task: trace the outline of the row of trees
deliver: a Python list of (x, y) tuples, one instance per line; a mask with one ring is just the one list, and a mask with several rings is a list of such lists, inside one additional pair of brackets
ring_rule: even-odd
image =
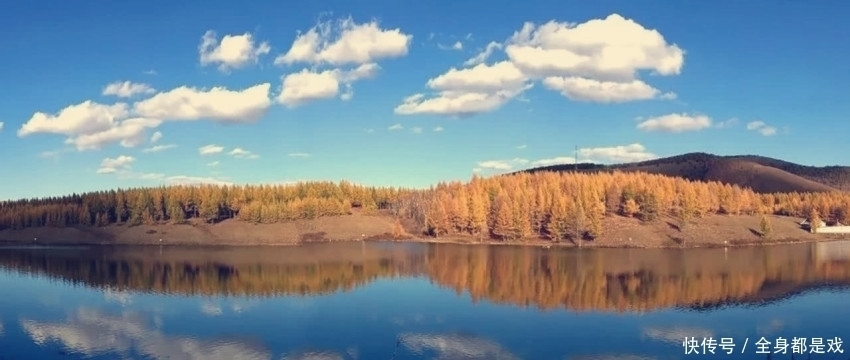
[(712, 214), (739, 215), (771, 214), (825, 219), (846, 222), (850, 213), (850, 193), (840, 192), (761, 194), (736, 186), (714, 182), (696, 182), (667, 176), (628, 172), (598, 173), (594, 174), (545, 172), (529, 174), (525, 173), (484, 179), (476, 177), (466, 184), (458, 182), (437, 184), (429, 199), (426, 223), (428, 232), (435, 236), (462, 234), (507, 239), (543, 237), (554, 240), (596, 238), (604, 231), (603, 218), (615, 216), (634, 217), (650, 223), (662, 216), (672, 216), (678, 218), (680, 228), (686, 227), (693, 219)]
[(431, 236), (460, 235), (499, 239), (546, 238), (554, 240), (597, 238), (604, 231), (603, 218), (615, 216), (635, 217), (650, 223), (661, 216), (676, 216), (682, 228), (696, 218), (711, 214), (772, 214), (816, 218), (846, 222), (850, 213), (850, 192), (757, 194), (748, 189), (716, 182), (696, 182), (666, 176), (632, 172), (572, 173), (541, 172), (532, 174), (524, 173), (486, 178), (475, 176), (468, 182), (440, 183), (428, 190), (365, 187), (345, 182), (317, 182), (268, 186), (178, 186), (116, 190), (53, 198), (0, 202), (0, 229), (51, 226), (129, 224), (181, 223), (189, 219), (215, 222), (230, 218), (257, 223), (272, 223), (346, 214), (356, 209), (368, 213), (384, 210), (401, 218), (411, 219)]
[(17, 229), (29, 227), (82, 225), (87, 226), (104, 226), (112, 224), (125, 224), (132, 225), (166, 223), (181, 223), (191, 219), (198, 219), (208, 222), (216, 222), (231, 218), (258, 223), (271, 223), (345, 214), (350, 213), (353, 208), (359, 208), (365, 213), (373, 213), (381, 209), (389, 209), (407, 190), (391, 188), (370, 188), (343, 181), (338, 183), (328, 182), (301, 183), (292, 185), (222, 186), (208, 185), (121, 189), (60, 197), (2, 202), (0, 206), (0, 229), (10, 228)]

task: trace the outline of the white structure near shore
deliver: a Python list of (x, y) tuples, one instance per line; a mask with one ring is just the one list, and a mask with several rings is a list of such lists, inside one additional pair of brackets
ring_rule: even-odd
[[(827, 233), (836, 234), (850, 234), (850, 227), (839, 223), (829, 226), (821, 220), (816, 229), (816, 233), (820, 233), (823, 234)], [(812, 230), (811, 229), (811, 224), (808, 219), (806, 219), (800, 223), (800, 226), (808, 231)]]

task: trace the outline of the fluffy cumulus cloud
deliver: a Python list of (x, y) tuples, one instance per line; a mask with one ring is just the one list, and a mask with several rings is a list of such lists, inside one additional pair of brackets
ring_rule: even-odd
[(100, 166), (97, 171), (97, 173), (102, 174), (109, 174), (118, 172), (124, 170), (129, 170), (131, 165), (135, 160), (133, 157), (124, 155), (122, 155), (115, 158), (106, 158), (101, 162)]
[(253, 122), (263, 115), (272, 104), (269, 95), (271, 87), (270, 83), (262, 83), (240, 90), (231, 90), (224, 87), (214, 87), (210, 89), (205, 89), (183, 86), (156, 95), (148, 99), (135, 103), (132, 110), (140, 116), (168, 120), (196, 120), (205, 119), (222, 122), (236, 123)]
[(334, 69), (318, 72), (314, 70), (304, 69), (298, 72), (288, 74), (282, 77), (281, 91), (277, 98), (278, 102), (289, 107), (295, 107), (314, 100), (333, 98), (343, 91), (339, 98), (343, 100), (349, 100), (353, 95), (352, 84), (356, 81), (374, 77), (380, 68), (377, 64), (370, 63), (361, 65), (354, 69), (346, 71), (338, 69)]
[(147, 84), (141, 83), (135, 83), (128, 81), (119, 82), (121, 81), (109, 84), (105, 86), (102, 92), (102, 95), (109, 96), (115, 96), (125, 98), (134, 97), (132, 96), (147, 94), (153, 94), (156, 90)]
[(65, 108), (53, 114), (37, 112), (21, 126), (17, 133), (19, 137), (25, 137), (35, 134), (58, 134), (67, 136), (65, 143), (73, 145), (80, 151), (100, 149), (107, 144), (117, 142), (126, 147), (134, 147), (146, 142), (148, 130), (159, 127), (164, 121), (182, 121), (206, 119), (219, 122), (238, 123), (253, 122), (265, 113), (272, 103), (269, 97), (270, 83), (256, 85), (242, 90), (231, 90), (221, 87), (209, 89), (199, 89), (182, 86), (137, 102), (131, 107), (126, 103), (121, 102), (110, 105), (102, 104), (89, 100)]
[(0, 122), (0, 131), (2, 131), (4, 126), (4, 122)]
[[(352, 84), (357, 81), (374, 77), (379, 69), (377, 62), (382, 59), (406, 56), (413, 36), (404, 33), (399, 29), (382, 29), (376, 21), (358, 24), (351, 17), (342, 20), (321, 22), (306, 32), (298, 34), (289, 50), (275, 59), (275, 65), (309, 64), (311, 68), (291, 73), (283, 76), (278, 102), (289, 107), (293, 107), (315, 100), (332, 98), (340, 94), (341, 100), (350, 100), (353, 96)], [(322, 71), (317, 67), (330, 67)]]
[(108, 143), (119, 141), (122, 146), (129, 147), (137, 146), (145, 141), (147, 129), (154, 128), (160, 125), (162, 121), (155, 118), (137, 117), (129, 118), (131, 114), (126, 103), (119, 103), (112, 105), (106, 105), (88, 101), (69, 106), (54, 114), (36, 112), (18, 131), (18, 137), (26, 137), (37, 133), (50, 134), (58, 134), (67, 136), (65, 143), (73, 145), (80, 151), (98, 149)]
[(250, 64), (256, 64), (260, 56), (270, 53), (271, 48), (267, 42), (256, 43), (253, 37), (250, 33), (246, 33), (238, 35), (226, 35), (219, 41), (215, 32), (209, 29), (202, 37), (199, 47), (200, 63), (204, 66), (212, 64), (217, 64), (220, 71), (226, 72), (232, 69), (240, 68)]
[(659, 95), (660, 91), (640, 80), (633, 80), (626, 82), (601, 81), (588, 78), (578, 77), (570, 76), (572, 77), (548, 77), (543, 80), (543, 84), (546, 88), (560, 92), (563, 96), (576, 101), (607, 103), (614, 103), (652, 99)]
[[(574, 24), (551, 21), (541, 25), (526, 23), (505, 42), (491, 42), (478, 54), (464, 63), (465, 69), (452, 68), (445, 74), (429, 80), (426, 86), (439, 93), (430, 97), (422, 93), (414, 94), (405, 98), (395, 110), (398, 114), (470, 115), (495, 110), (530, 87), (530, 81), (541, 81), (546, 88), (553, 90), (574, 101), (613, 103), (653, 99), (676, 99), (676, 93), (660, 91), (637, 77), (640, 71), (647, 71), (664, 76), (679, 75), (684, 62), (684, 51), (674, 44), (669, 44), (657, 30), (648, 29), (634, 21), (613, 13), (604, 19), (593, 19), (581, 24)], [(451, 89), (440, 89), (438, 79), (453, 78), (457, 81), (461, 76), (469, 78), (486, 78), (499, 86), (487, 88), (487, 92), (476, 86), (455, 86)], [(507, 60), (491, 65), (485, 63), (499, 49), (505, 53)], [(503, 76), (514, 80), (521, 77), (520, 87), (516, 81), (499, 82)]]
[(297, 63), (320, 64), (326, 64), (334, 66), (371, 63), (383, 58), (401, 57), (407, 55), (413, 36), (402, 32), (400, 28), (392, 29), (382, 29), (376, 21), (358, 24), (350, 17), (342, 20), (321, 22), (305, 32), (298, 34), (289, 50), (275, 59), (275, 65), (291, 65)]
[(436, 96), (429, 96), (423, 93), (414, 94), (404, 99), (402, 103), (395, 108), (395, 113), (404, 115), (417, 114), (429, 114), (467, 116), (494, 110), (500, 107), (532, 86), (524, 74), (510, 62), (504, 61), (492, 65), (480, 64), (470, 68), (460, 69), (452, 68), (446, 73), (429, 80), (426, 85), (431, 89), (437, 91)]
[(644, 131), (657, 132), (675, 132), (673, 133), (703, 130), (712, 126), (712, 119), (705, 115), (691, 115), (683, 113), (675, 113), (647, 119), (638, 124), (637, 128)]
[(775, 127), (769, 125), (763, 121), (754, 121), (747, 123), (746, 128), (750, 131), (755, 131), (759, 133), (764, 136), (771, 136), (776, 135), (777, 131)]
[(578, 153), (581, 161), (589, 161), (603, 163), (620, 163), (644, 161), (654, 159), (659, 157), (655, 154), (647, 151), (646, 147), (638, 143), (634, 143), (629, 145), (606, 147), (584, 148), (579, 149)]

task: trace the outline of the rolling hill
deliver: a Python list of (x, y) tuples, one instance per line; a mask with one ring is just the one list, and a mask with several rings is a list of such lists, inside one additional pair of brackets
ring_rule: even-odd
[(705, 153), (690, 153), (681, 155), (640, 162), (606, 165), (588, 163), (555, 165), (524, 170), (519, 172), (558, 171), (571, 171), (590, 172), (619, 170), (624, 171), (638, 171), (684, 178), (697, 181), (717, 181), (749, 188), (760, 193), (787, 192), (801, 192), (850, 191), (850, 167), (840, 166), (817, 167), (801, 165), (781, 160), (766, 157), (751, 155), (720, 156)]

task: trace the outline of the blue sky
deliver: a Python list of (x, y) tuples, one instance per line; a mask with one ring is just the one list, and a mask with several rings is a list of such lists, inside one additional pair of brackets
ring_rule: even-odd
[(579, 161), (621, 162), (700, 151), (722, 154), (759, 154), (811, 165), (847, 165), (850, 102), (845, 101), (850, 75), (844, 54), (850, 53), (850, 30), (844, 18), (850, 3), (785, 1), (650, 2), (610, 1), (597, 3), (557, 1), (492, 2), (324, 1), (293, 5), (265, 0), (246, 4), (224, 1), (91, 1), (72, 4), (59, 0), (0, 4), (0, 30), (0, 157), (3, 161), (0, 199), (47, 196), (109, 188), (184, 183), (284, 183), (302, 180), (348, 180), (369, 185), (425, 187), (442, 180), (468, 180), (475, 171), (484, 175), (557, 162), (572, 163), (574, 146), (580, 147)]

